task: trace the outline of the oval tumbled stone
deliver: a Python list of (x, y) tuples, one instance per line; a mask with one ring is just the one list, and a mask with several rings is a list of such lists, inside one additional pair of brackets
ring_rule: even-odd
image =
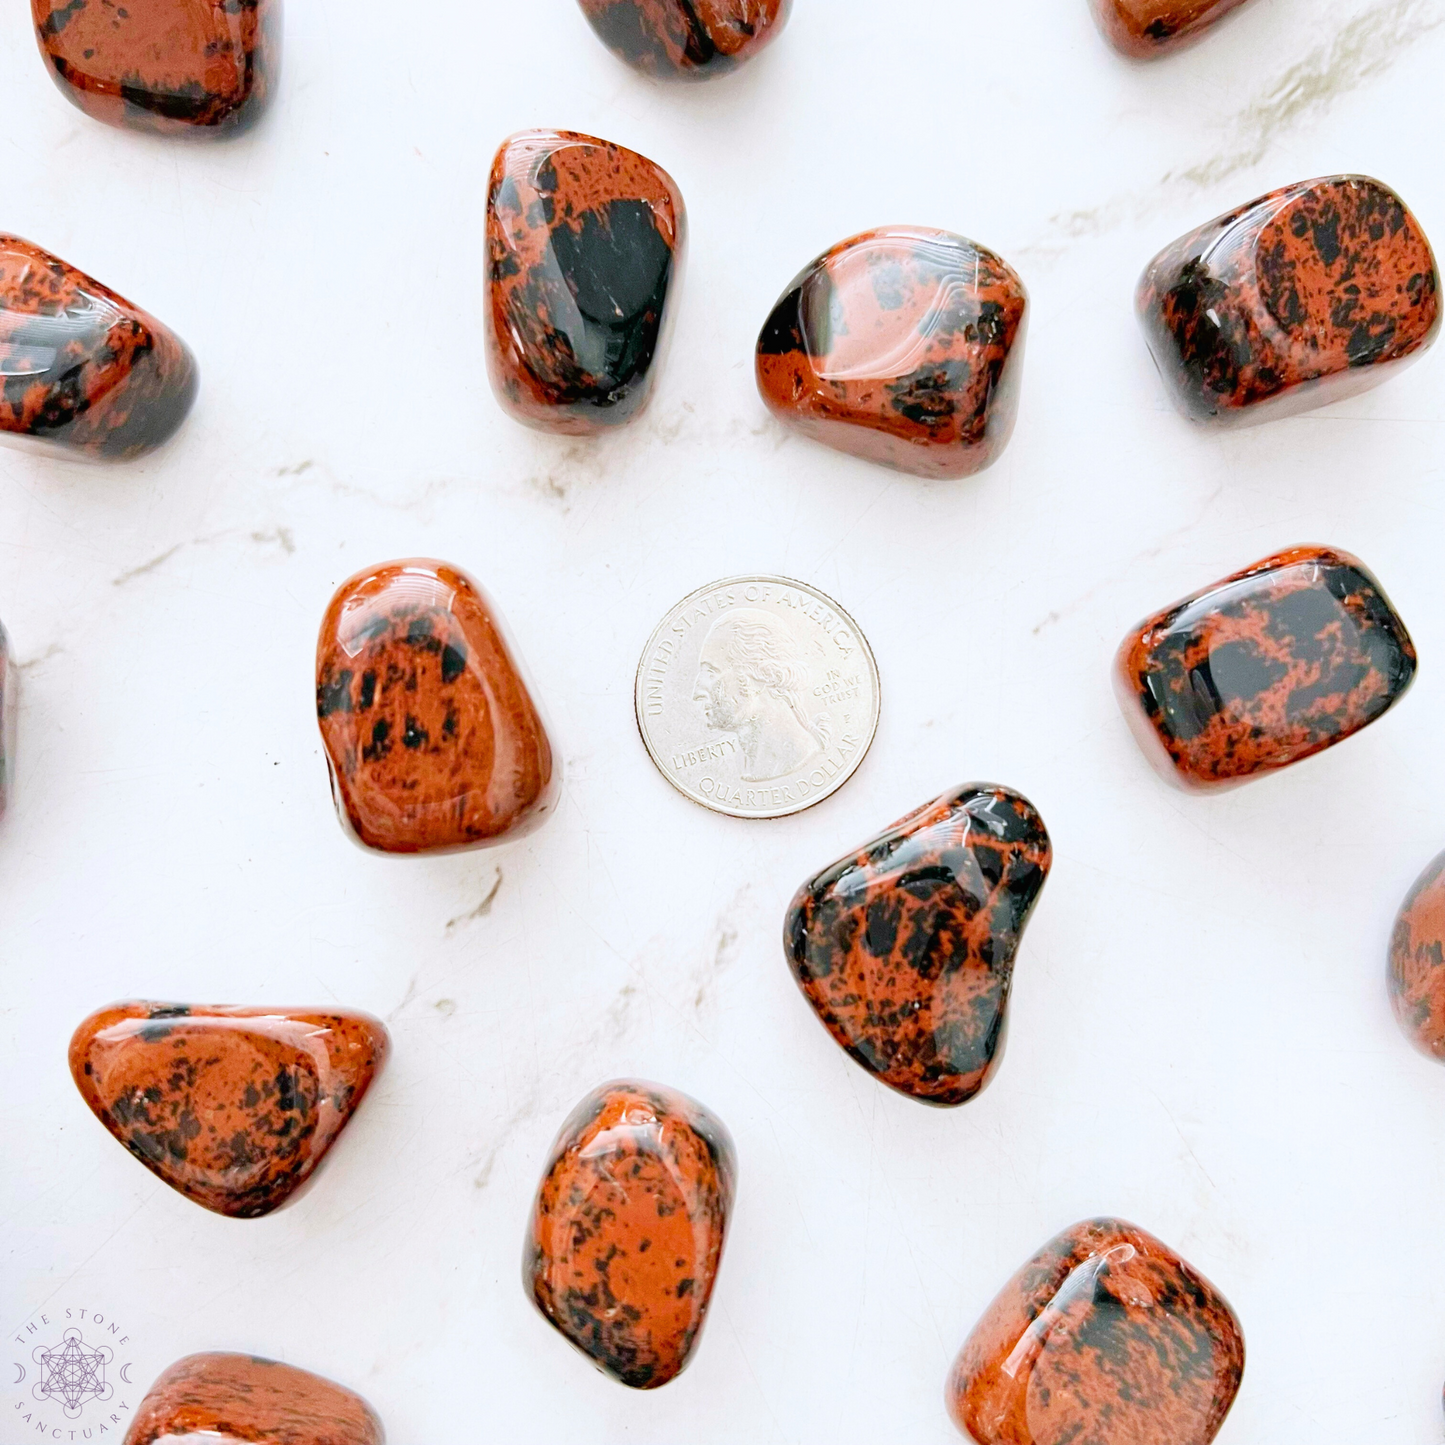
[(704, 1322), (721, 1260), (738, 1170), (728, 1129), (702, 1105), (677, 1091), (647, 1082), (616, 1081), (597, 1088), (570, 1114), (557, 1138), (535, 1202), (523, 1263), (523, 1285), (544, 1317), (603, 1373), (631, 1387), (648, 1390), (668, 1383), (688, 1365)]
[(971, 783), (924, 806), (805, 883), (792, 902), (785, 925), (785, 947), (796, 981), (832, 1037), (853, 1059), (891, 1088), (926, 1103), (951, 1107), (965, 1103), (986, 1087), (1001, 1062), (1016, 949), (1052, 866), (1051, 844), (1042, 819), (1026, 798), (1006, 787)]
[(1389, 960), (1389, 987), (1393, 1011), (1403, 1032), (1423, 1054), (1445, 1063), (1445, 852), (1437, 856), (1415, 882), (1400, 909), (1392, 935)]
[(341, 1133), (385, 1062), (390, 1040), (382, 1023), (360, 1012), (127, 1002), (96, 1011), (77, 1028), (68, 1051), (71, 1073), (86, 1103), (117, 1140), (167, 1184), (209, 1210), (239, 1219), (263, 1216), (294, 1200)]

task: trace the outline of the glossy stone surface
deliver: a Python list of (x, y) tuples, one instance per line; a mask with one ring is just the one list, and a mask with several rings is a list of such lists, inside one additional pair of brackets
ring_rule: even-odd
[(603, 1373), (633, 1388), (654, 1389), (674, 1379), (689, 1363), (705, 1320), (721, 1258), (734, 1195), (737, 1169), (733, 1143), (725, 1126), (703, 1106), (676, 1090), (628, 1079), (599, 1086), (571, 1113), (554, 1143), (535, 1203), (523, 1261), (523, 1286), (545, 1318)]
[(9, 637), (0, 625), (0, 819), (4, 816), (9, 804), (14, 782), (19, 693), (19, 673), (14, 660)]
[(317, 711), (339, 817), (346, 832), (367, 849), (406, 854), (456, 851), (513, 841), (532, 832), (554, 809), (560, 790), (560, 765), (498, 613), (477, 582), (453, 566), (429, 559), (408, 559), (362, 570), (337, 589), (321, 625), (316, 662)]
[(1219, 425), (1244, 425), (1306, 411), (1363, 392), (1392, 376), (1434, 343), (1440, 328), (1439, 277), (1431, 247), (1417, 220), (1392, 190), (1363, 176), (1336, 176), (1285, 187), (1211, 222), (1169, 246), (1151, 262), (1139, 284), (1136, 305), (1149, 348), (1177, 407), (1192, 420)]
[(164, 1371), (141, 1402), (123, 1445), (163, 1445), (193, 1439), (196, 1445), (386, 1445), (381, 1422), (363, 1398), (325, 1378), (291, 1366), (243, 1354), (208, 1353), (187, 1356)]
[(1146, 755), (1166, 779), (1189, 790), (1228, 786), (1289, 765), (1340, 742), (1382, 716), (1408, 690), (1416, 670), (1416, 653), (1409, 635), (1374, 576), (1351, 554), (1323, 547), (1300, 547), (1276, 554), (1156, 614), (1127, 635), (1116, 657), (1116, 697)]
[(782, 423), (832, 448), (924, 477), (957, 478), (978, 472), (996, 460), (1010, 439), (1016, 419), (1026, 325), (1027, 296), (1020, 278), (1001, 258), (959, 235), (912, 227), (888, 227), (850, 238), (817, 259), (794, 279), (765, 324), (756, 347), (756, 381), (767, 407)]
[(783, 936), (788, 959), (800, 989), (836, 1042), (863, 1067), (889, 1086), (925, 1103), (948, 1106), (966, 1103), (988, 1085), (1000, 1064), (1007, 1032), (1009, 999), (1016, 951), (1052, 864), (1051, 844), (1042, 820), (1030, 803), (1010, 788), (972, 783), (920, 808), (804, 884), (790, 906)]
[(1394, 1013), (1401, 1029), (1423, 1054), (1445, 1063), (1445, 852), (1436, 857), (1413, 885), (1398, 914), (1392, 935), (1389, 957), (1389, 990)]
[(1148, 59), (1168, 53), (1192, 43), (1227, 14), (1243, 5), (1248, 0), (1090, 0), (1095, 19), (1105, 36), (1120, 52), (1133, 58)]
[(581, 7), (599, 37), (616, 55), (641, 73), (659, 78), (708, 79), (730, 72), (771, 44), (788, 20), (793, 0), (580, 0)]
[(189, 349), (168, 328), (104, 286), (39, 247), (14, 236), (0, 235), (0, 441), (74, 458), (118, 461), (142, 455), (169, 439), (187, 416), (197, 390), (197, 369)]
[(485, 315), (489, 372), (496, 397), (512, 418), (540, 430), (571, 435), (595, 435), (636, 417), (649, 399), (671, 321), (671, 295), (685, 245), (685, 209), (678, 187), (664, 170), (639, 154), (601, 140), (568, 132), (532, 131), (512, 136), (498, 151), (491, 174), (487, 206), (488, 300)]
[(164, 1182), (208, 1209), (237, 1219), (269, 1214), (295, 1198), (343, 1130), (385, 1062), (390, 1040), (381, 1022), (360, 1012), (127, 1002), (96, 1011), (74, 1032), (69, 1051), (70, 1070), (83, 1099), (114, 1137)]
[(237, 134), (249, 129), (263, 112), (275, 87), (280, 54), (281, 0), (80, 0), (30, 0), (38, 42), (57, 85), (66, 98), (93, 118), (116, 126), (164, 134), (215, 137)]
[(1006, 1286), (964, 1344), (947, 1383), (947, 1404), (955, 1425), (978, 1445), (1206, 1445), (1215, 1438), (1238, 1393), (1245, 1357), (1243, 1334), (1231, 1307), (1214, 1287), (1158, 1239), (1120, 1220), (1097, 1218), (1062, 1233), (1024, 1266)]

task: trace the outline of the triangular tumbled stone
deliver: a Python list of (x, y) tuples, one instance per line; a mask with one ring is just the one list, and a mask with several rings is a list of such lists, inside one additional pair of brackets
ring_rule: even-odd
[(1015, 953), (1051, 867), (1051, 844), (1042, 819), (1026, 798), (1004, 787), (976, 783), (938, 798), (805, 883), (790, 906), (784, 942), (797, 983), (833, 1038), (852, 1058), (890, 1087), (926, 1103), (949, 1106), (965, 1103), (985, 1087), (1001, 1062)]
[(70, 1069), (84, 1100), (112, 1134), (161, 1179), (205, 1208), (236, 1218), (259, 1217), (295, 1198), (349, 1120), (385, 1061), (390, 1040), (382, 1023), (363, 1013), (129, 1002), (97, 1011), (77, 1029), (70, 1046)]

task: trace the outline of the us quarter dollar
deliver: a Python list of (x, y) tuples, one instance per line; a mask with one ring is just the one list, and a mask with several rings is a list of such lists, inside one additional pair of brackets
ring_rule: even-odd
[(875, 736), (880, 706), (879, 676), (871, 648), (855, 622), (835, 601), (809, 585), (777, 576), (743, 576), (718, 581), (687, 596), (664, 617), (645, 646), (636, 677), (635, 706), (640, 734), (654, 763), (671, 784), (691, 800), (714, 811), (740, 818), (780, 818), (800, 812), (834, 794), (856, 772)]

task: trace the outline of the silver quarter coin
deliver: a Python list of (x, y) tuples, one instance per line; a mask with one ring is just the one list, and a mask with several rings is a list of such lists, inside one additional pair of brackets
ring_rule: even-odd
[(647, 643), (636, 677), (635, 706), (640, 732), (651, 758), (670, 783), (691, 800), (714, 811), (741, 818), (778, 818), (798, 813), (835, 793), (856, 771), (873, 740), (879, 715), (880, 692), (877, 666), (869, 644), (852, 619), (837, 603), (811, 586), (778, 576), (745, 576), (718, 581), (687, 596), (665, 616)]

